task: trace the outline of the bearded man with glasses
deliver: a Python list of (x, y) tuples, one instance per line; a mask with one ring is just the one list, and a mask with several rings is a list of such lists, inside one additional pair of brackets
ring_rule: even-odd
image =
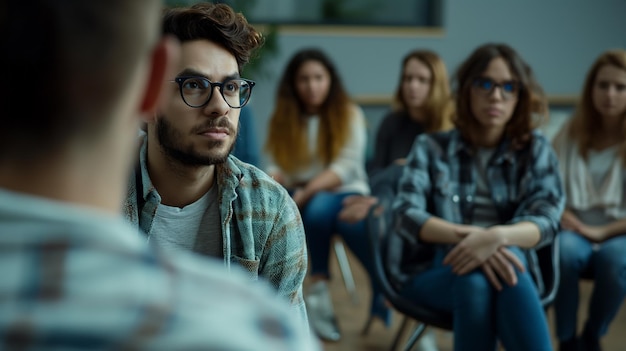
[(262, 44), (263, 38), (243, 17), (224, 4), (203, 3), (187, 8), (168, 9), (164, 14), (163, 35), (174, 35), (181, 43), (181, 55), (179, 65), (174, 76), (166, 77), (170, 91), (169, 98), (160, 105), (156, 114), (146, 121), (147, 131), (141, 139), (135, 172), (130, 181), (124, 214), (150, 242), (154, 242), (167, 251), (188, 251), (222, 260), (226, 270), (237, 266), (243, 268), (252, 280), (263, 279), (269, 281), (280, 295), (290, 303), (306, 324), (307, 319), (302, 296), (302, 285), (307, 269), (307, 255), (303, 226), (297, 207), (285, 190), (262, 171), (230, 155), (237, 137), (240, 109), (249, 101), (255, 82), (240, 77), (241, 67), (247, 63), (252, 52)]

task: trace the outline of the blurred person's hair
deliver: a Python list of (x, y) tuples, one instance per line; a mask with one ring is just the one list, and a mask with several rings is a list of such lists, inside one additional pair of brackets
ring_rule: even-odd
[(290, 60), (279, 83), (275, 107), (270, 120), (266, 149), (273, 157), (277, 165), (287, 171), (294, 171), (309, 164), (308, 141), (305, 125), (305, 106), (297, 92), (296, 81), (298, 72), (304, 63), (311, 61), (318, 62), (323, 65), (330, 75), (330, 88), (328, 94), (319, 111), (320, 122), (317, 143), (317, 155), (325, 165), (330, 164), (339, 154), (351, 134), (350, 126), (351, 116), (354, 106), (345, 89), (335, 66), (326, 54), (319, 49), (309, 48), (298, 51)]
[(246, 63), (248, 63), (254, 51), (262, 45), (264, 40), (262, 34), (249, 24), (245, 17), (240, 13), (236, 13), (232, 8), (225, 4), (199, 3), (189, 7), (167, 9), (164, 14), (163, 25), (163, 33), (176, 36), (180, 42), (204, 39), (219, 44), (235, 57), (240, 71)]
[(512, 116), (505, 129), (505, 136), (511, 140), (511, 147), (516, 148), (523, 147), (529, 142), (532, 130), (537, 127), (541, 118), (547, 119), (548, 109), (547, 101), (540, 86), (535, 79), (531, 68), (514, 49), (506, 44), (500, 44), (488, 43), (477, 48), (460, 66), (455, 76), (456, 88), (455, 94), (456, 108), (454, 122), (464, 139), (472, 145), (476, 145), (476, 140), (480, 137), (481, 125), (473, 114), (471, 107), (471, 91), (474, 80), (481, 77), (492, 60), (496, 58), (502, 58), (506, 63), (514, 78), (519, 84), (517, 102)]
[[(626, 50), (619, 49), (604, 52), (597, 58), (591, 67), (588, 72), (583, 86), (583, 90), (576, 109), (569, 126), (568, 132), (571, 138), (577, 142), (580, 154), (586, 159), (591, 148), (594, 139), (597, 138), (602, 126), (600, 122), (602, 118), (593, 101), (593, 90), (597, 74), (602, 67), (609, 65), (620, 69), (626, 72)], [(624, 138), (619, 153), (622, 161), (626, 166), (626, 111), (622, 116), (622, 125)]]
[(156, 0), (22, 1), (10, 1), (7, 7), (10, 13), (28, 14), (28, 17), (3, 14), (2, 59), (6, 72), (2, 83), (4, 87), (0, 104), (0, 160), (29, 162), (41, 159), (72, 144), (80, 145), (97, 139), (112, 120), (111, 115), (115, 114), (121, 97), (128, 93), (130, 77), (141, 73), (139, 66), (141, 59), (151, 54), (150, 50), (159, 38), (158, 19), (161, 9), (161, 2)]
[(415, 59), (428, 67), (432, 75), (430, 84), (430, 88), (427, 99), (424, 102), (422, 109), (426, 118), (423, 122), (426, 132), (434, 132), (451, 128), (451, 121), (454, 107), (451, 98), (448, 73), (444, 62), (435, 52), (428, 50), (414, 50), (406, 55), (403, 59), (402, 62), (400, 79), (394, 96), (393, 107), (395, 111), (408, 111), (407, 103), (404, 99), (403, 88), (403, 83), (406, 72), (406, 65), (410, 60)]

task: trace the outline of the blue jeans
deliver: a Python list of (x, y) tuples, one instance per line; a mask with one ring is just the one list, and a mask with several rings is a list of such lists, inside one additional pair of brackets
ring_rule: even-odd
[(585, 330), (589, 336), (598, 338), (605, 335), (611, 322), (617, 313), (626, 296), (626, 235), (611, 238), (600, 244), (595, 251), (592, 243), (577, 233), (563, 230), (560, 234), (560, 259), (561, 279), (558, 293), (554, 304), (557, 336), (562, 342), (576, 336), (577, 316), (579, 301), (579, 280), (583, 272), (591, 273), (594, 280), (594, 286), (588, 309), (588, 318), (585, 324)]
[[(461, 276), (452, 273), (451, 267), (441, 264), (446, 253), (444, 249), (439, 249), (435, 257), (431, 268), (417, 275), (400, 291), (403, 296), (419, 304), (433, 309), (452, 313), (453, 319), (454, 351), (468, 350), (477, 351), (495, 350), (499, 339), (507, 351), (552, 350), (550, 335), (545, 314), (534, 282), (528, 271), (524, 273), (517, 272), (518, 284), (512, 287), (504, 284), (501, 291), (495, 290), (480, 268)], [(526, 259), (519, 248), (510, 248), (523, 262), (527, 266)]]
[(340, 235), (350, 249), (360, 261), (370, 276), (372, 284), (373, 296), (377, 296), (380, 291), (373, 277), (373, 265), (367, 239), (365, 220), (352, 224), (338, 220), (338, 214), (343, 207), (343, 199), (356, 193), (335, 193), (322, 191), (313, 196), (301, 212), (307, 240), (311, 265), (311, 274), (330, 277), (329, 266), (330, 247), (332, 236), (336, 234)]

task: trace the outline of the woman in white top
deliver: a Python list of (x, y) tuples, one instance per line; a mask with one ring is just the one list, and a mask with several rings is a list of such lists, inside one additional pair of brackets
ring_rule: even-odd
[[(334, 234), (341, 234), (341, 225), (337, 217), (341, 209), (343, 199), (350, 195), (370, 193), (365, 169), (366, 137), (367, 133), (363, 114), (360, 108), (351, 101), (332, 62), (320, 49), (305, 49), (296, 53), (288, 64), (279, 85), (275, 108), (270, 121), (266, 150), (270, 159), (267, 172), (289, 190), (301, 212), (307, 238), (311, 266), (310, 288), (306, 298), (310, 322), (317, 334), (325, 340), (337, 341), (340, 337), (326, 282), (329, 278), (328, 263), (331, 239)], [(354, 253), (367, 251), (353, 248)]]
[[(560, 234), (561, 252), (561, 283), (555, 303), (556, 329), (561, 351), (574, 350), (601, 350), (599, 340), (607, 332), (609, 325), (617, 313), (626, 295), (626, 105), (626, 50), (615, 50), (603, 53), (592, 66), (587, 76), (578, 108), (571, 121), (567, 123), (556, 137), (554, 144), (559, 160), (567, 201), (561, 224), (563, 230)], [(588, 310), (588, 318), (581, 336), (577, 337), (577, 314), (579, 299), (579, 280), (581, 276), (594, 278), (594, 287)]]

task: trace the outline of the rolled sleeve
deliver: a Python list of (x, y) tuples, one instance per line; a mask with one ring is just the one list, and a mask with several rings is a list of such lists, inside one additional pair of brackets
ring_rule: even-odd
[(513, 217), (508, 223), (512, 224), (526, 221), (534, 223), (539, 227), (541, 238), (535, 247), (539, 248), (552, 242), (559, 229), (560, 219), (564, 209), (565, 200), (562, 183), (560, 176), (558, 161), (553, 149), (546, 139), (540, 135), (535, 135), (532, 148), (530, 167), (521, 186), (523, 194), (522, 199)]
[(307, 316), (303, 297), (302, 286), (307, 270), (308, 258), (303, 224), (297, 206), (284, 190), (283, 197), (274, 219), (274, 223), (263, 251), (266, 256), (263, 260), (262, 275), (268, 279), (277, 289), (280, 295), (287, 299), (292, 306), (306, 322)]
[(428, 136), (422, 134), (416, 140), (407, 158), (407, 162), (402, 173), (399, 183), (398, 193), (394, 202), (393, 209), (395, 221), (395, 227), (399, 234), (409, 239), (417, 240), (418, 234), (426, 221), (432, 216), (427, 210), (427, 199), (431, 190), (431, 182), (429, 174)]

